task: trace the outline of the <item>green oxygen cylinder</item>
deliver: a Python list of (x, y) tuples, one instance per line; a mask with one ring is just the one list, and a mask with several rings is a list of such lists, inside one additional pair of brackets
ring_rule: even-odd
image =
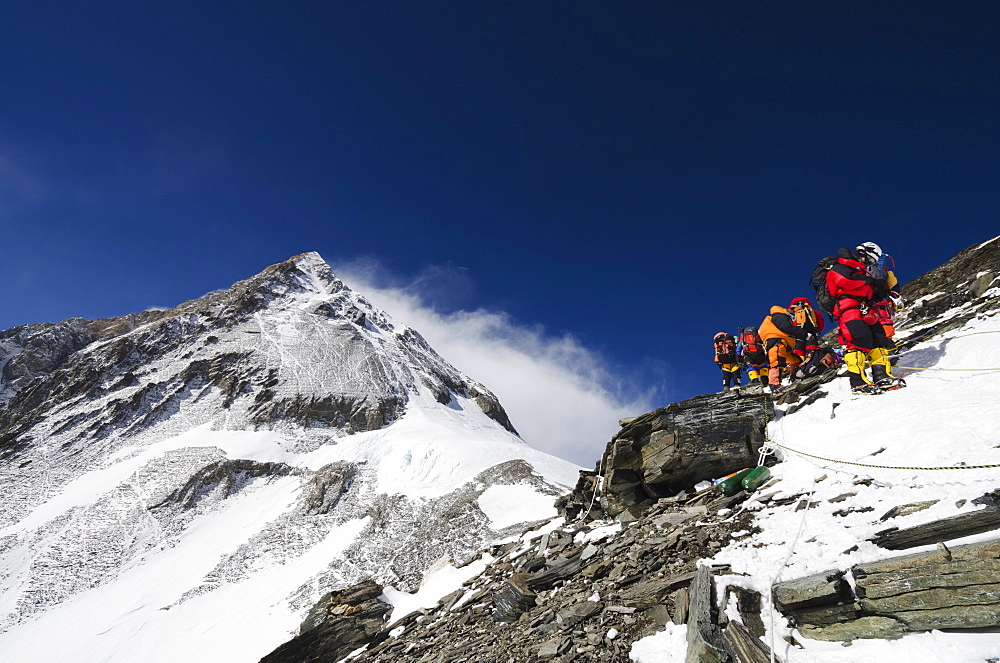
[(765, 483), (771, 476), (770, 470), (763, 465), (752, 470), (741, 479), (742, 488), (748, 492), (752, 492)]
[(723, 495), (728, 496), (734, 495), (742, 489), (742, 480), (753, 471), (753, 468), (746, 468), (725, 478), (716, 485), (717, 488)]

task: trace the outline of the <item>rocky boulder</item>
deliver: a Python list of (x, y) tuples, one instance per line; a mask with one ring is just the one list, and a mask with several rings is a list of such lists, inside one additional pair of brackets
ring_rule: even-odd
[[(617, 518), (621, 520), (633, 520), (660, 498), (675, 495), (705, 480), (724, 476), (747, 467), (756, 466), (765, 437), (765, 428), (773, 413), (773, 404), (769, 395), (757, 386), (739, 391), (698, 396), (625, 421), (623, 427), (612, 439), (594, 472), (583, 472), (574, 492), (560, 499), (557, 506), (566, 517), (573, 519), (589, 509), (589, 518)], [(593, 498), (596, 490), (600, 499)]]
[(392, 610), (391, 606), (378, 600), (383, 590), (382, 586), (370, 580), (365, 580), (351, 587), (325, 595), (311, 610), (302, 624), (299, 635), (261, 659), (261, 663), (300, 663), (307, 661), (318, 663), (335, 663), (357, 649), (372, 642), (381, 634), (384, 639), (385, 616)]
[(775, 606), (797, 624), (803, 634), (816, 640), (850, 641), (859, 638), (897, 638), (909, 632), (961, 628), (996, 628), (1000, 623), (1000, 539), (950, 548), (941, 543), (935, 551), (908, 555), (854, 566), (846, 572), (832, 571), (777, 584), (772, 588)]

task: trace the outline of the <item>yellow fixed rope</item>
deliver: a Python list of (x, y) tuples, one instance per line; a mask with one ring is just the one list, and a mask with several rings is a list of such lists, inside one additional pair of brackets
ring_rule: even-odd
[(919, 467), (911, 466), (887, 466), (832, 459), (826, 458), (800, 451), (770, 440), (770, 444), (790, 452), (828, 462), (840, 464), (883, 469), (910, 470), (924, 471), (945, 470), (960, 470), (983, 469), (1000, 468), (1000, 464), (968, 466)]

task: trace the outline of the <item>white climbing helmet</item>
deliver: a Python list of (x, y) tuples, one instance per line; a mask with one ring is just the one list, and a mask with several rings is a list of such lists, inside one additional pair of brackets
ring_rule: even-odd
[(873, 242), (866, 242), (856, 247), (856, 254), (863, 258), (867, 256), (871, 259), (866, 261), (872, 264), (876, 263), (882, 257), (883, 253), (880, 247)]

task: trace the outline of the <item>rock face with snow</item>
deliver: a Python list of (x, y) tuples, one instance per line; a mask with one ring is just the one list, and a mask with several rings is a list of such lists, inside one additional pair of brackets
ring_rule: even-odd
[[(907, 302), (907, 308), (899, 314), (899, 323), (905, 327), (922, 327), (919, 338), (934, 333), (941, 333), (961, 327), (981, 311), (994, 310), (1000, 305), (1000, 294), (996, 293), (1000, 285), (1000, 237), (990, 241), (970, 247), (942, 265), (903, 285), (901, 291)], [(914, 333), (909, 336), (916, 339), (918, 335)]]
[[(524, 534), (512, 542), (492, 547), (483, 555), (492, 561), (483, 571), (421, 613), (393, 616), (385, 637), (376, 638), (366, 651), (350, 660), (360, 663), (467, 661), (481, 663), (534, 663), (542, 661), (615, 663), (628, 660), (631, 643), (660, 630), (673, 621), (687, 623), (698, 560), (719, 550), (735, 536), (745, 536), (749, 513), (730, 519), (731, 510), (747, 499), (746, 493), (724, 498), (712, 488), (686, 497), (661, 499), (630, 525), (597, 521), (561, 523)], [(314, 649), (298, 661), (309, 661), (321, 653)], [(700, 587), (711, 592), (710, 582)]]
[[(776, 606), (809, 637), (822, 640), (849, 641), (861, 638), (897, 638), (909, 632), (951, 628), (992, 628), (1000, 624), (1000, 538), (988, 542), (949, 547), (943, 544), (933, 551), (857, 565), (846, 571), (835, 570), (778, 584), (773, 589)], [(993, 529), (1000, 529), (1000, 522)]]
[[(20, 327), (5, 333), (2, 394), (8, 405), (0, 422), (0, 437), (9, 451), (29, 441), (43, 411), (55, 428), (78, 430), (77, 436), (104, 437), (123, 430), (134, 432), (150, 427), (194, 394), (213, 398), (203, 409), (224, 409), (236, 426), (288, 424), (337, 428), (351, 432), (379, 429), (393, 421), (404, 411), (410, 393), (421, 384), (442, 404), (450, 403), (454, 395), (475, 399), (484, 411), (510, 430), (514, 430), (497, 400), (485, 388), (468, 380), (439, 357), (413, 329), (399, 328), (335, 278), (317, 254), (306, 254), (270, 268), (229, 288), (165, 311), (96, 322), (73, 320), (57, 325)], [(63, 417), (53, 417), (67, 402), (100, 403), (104, 412), (80, 428)]]
[[(323, 594), (368, 578), (411, 590), (426, 567), (442, 556), (462, 561), (486, 543), (528, 522), (554, 514), (552, 503), (576, 477), (576, 467), (525, 446), (495, 396), (442, 359), (416, 331), (395, 322), (337, 279), (317, 254), (303, 254), (232, 286), (170, 309), (106, 320), (23, 326), (0, 333), (0, 475), (5, 497), (0, 517), (0, 651), (33, 651), (34, 660), (119, 661), (204, 660), (206, 648), (221, 647), (227, 660), (256, 660), (292, 635), (306, 610)], [(514, 485), (534, 508), (522, 508), (513, 519), (499, 512), (496, 496)], [(195, 622), (202, 638), (178, 640), (173, 633)], [(69, 623), (62, 638), (39, 638), (39, 633)], [(225, 607), (240, 603), (239, 618)]]
[(261, 659), (261, 663), (299, 663), (306, 660), (318, 663), (333, 663), (340, 660), (361, 646), (371, 644), (376, 635), (385, 632), (385, 617), (393, 607), (379, 600), (384, 588), (370, 580), (366, 580), (343, 590), (328, 593), (310, 611), (302, 625), (299, 635)]

